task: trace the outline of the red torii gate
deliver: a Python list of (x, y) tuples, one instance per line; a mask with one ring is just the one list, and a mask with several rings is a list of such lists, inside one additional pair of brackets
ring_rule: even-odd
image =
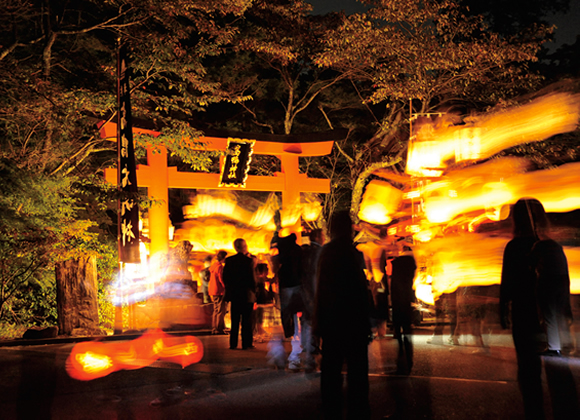
[[(167, 166), (167, 150), (164, 146), (147, 147), (147, 165), (137, 165), (137, 179), (139, 187), (147, 187), (148, 197), (160, 203), (149, 208), (149, 221), (150, 253), (167, 252), (169, 248), (169, 219), (168, 192), (169, 188), (199, 189), (217, 189), (282, 192), (282, 208), (290, 207), (300, 200), (300, 193), (330, 193), (330, 179), (309, 178), (306, 174), (299, 173), (299, 156), (322, 156), (330, 154), (334, 141), (345, 137), (345, 129), (301, 135), (278, 135), (220, 132), (215, 136), (205, 136), (196, 140), (206, 144), (206, 150), (226, 150), (228, 139), (256, 140), (252, 154), (273, 155), (281, 160), (281, 171), (271, 176), (248, 176), (244, 187), (220, 187), (220, 174), (210, 173), (178, 172), (177, 168)], [(116, 141), (117, 131), (117, 123), (101, 121), (99, 125), (101, 137)], [(105, 179), (115, 185), (118, 181), (116, 168), (105, 168)], [(133, 127), (134, 135), (145, 134), (156, 136), (161, 134), (155, 130)], [(299, 223), (292, 229), (298, 233)]]

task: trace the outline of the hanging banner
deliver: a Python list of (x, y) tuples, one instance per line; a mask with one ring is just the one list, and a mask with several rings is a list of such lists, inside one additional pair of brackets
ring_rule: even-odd
[(245, 140), (229, 138), (225, 158), (222, 163), (219, 187), (240, 187), (244, 188), (245, 186), (252, 157), (255, 140)]
[(121, 193), (118, 205), (118, 226), (119, 260), (124, 263), (140, 263), (139, 240), (139, 211), (136, 199), (138, 190), (137, 183), (135, 158), (134, 154), (130, 94), (130, 69), (127, 64), (127, 52), (126, 45), (121, 45), (118, 52), (117, 80), (118, 115), (117, 128), (118, 154), (118, 187)]

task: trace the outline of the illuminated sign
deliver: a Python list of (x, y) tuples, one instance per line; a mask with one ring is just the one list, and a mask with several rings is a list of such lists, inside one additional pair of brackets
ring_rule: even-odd
[(226, 152), (226, 156), (222, 163), (219, 187), (240, 187), (244, 188), (247, 180), (249, 168), (252, 158), (253, 148), (256, 140), (245, 140), (229, 138)]

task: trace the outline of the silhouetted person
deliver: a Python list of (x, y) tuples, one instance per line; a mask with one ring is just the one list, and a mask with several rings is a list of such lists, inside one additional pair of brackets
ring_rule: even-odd
[(210, 278), (208, 286), (208, 292), (213, 303), (212, 328), (212, 334), (226, 334), (225, 329), (225, 318), (227, 303), (224, 298), (225, 286), (223, 280), (223, 270), (227, 252), (221, 249), (217, 254), (215, 260), (210, 267)]
[(288, 358), (288, 365), (289, 369), (294, 370), (300, 369), (301, 365), (300, 354), (302, 350), (300, 345), (298, 319), (297, 314), (303, 311), (302, 284), (303, 267), (302, 266), (302, 249), (297, 243), (297, 237), (295, 233), (292, 233), (285, 237), (279, 237), (277, 243), (278, 255), (273, 258), (274, 269), (277, 275), (279, 288), (280, 304), (282, 324), (285, 338), (292, 339), (292, 350)]
[(403, 245), (399, 255), (393, 259), (392, 264), (391, 284), (392, 316), (394, 336), (398, 341), (399, 347), (397, 361), (397, 373), (402, 374), (410, 374), (413, 364), (413, 349), (412, 336), (413, 304), (416, 300), (415, 293), (413, 289), (413, 282), (417, 266), (415, 259), (410, 248)]
[(549, 357), (544, 358), (544, 367), (550, 393), (554, 419), (580, 419), (580, 411), (574, 379), (569, 367), (567, 359), (561, 357), (562, 343), (570, 339), (570, 326), (573, 320), (570, 299), (570, 280), (567, 259), (562, 247), (548, 235), (548, 225), (545, 213), (543, 218), (536, 221), (535, 226), (539, 240), (535, 244), (531, 253), (531, 258), (537, 279), (537, 291), (538, 303), (545, 332), (547, 348), (542, 354)]
[[(567, 264), (560, 254), (562, 248), (547, 237), (548, 222), (543, 206), (537, 199), (524, 198), (517, 201), (512, 210), (514, 237), (507, 245), (504, 252), (500, 294), (500, 312), (502, 327), (507, 328), (509, 324), (509, 307), (511, 303), (511, 314), (512, 332), (518, 363), (518, 379), (524, 403), (524, 410), (527, 419), (545, 419), (541, 378), (542, 364), (540, 353), (545, 347), (544, 333), (541, 322), (542, 314), (538, 309), (550, 305), (559, 313), (566, 312), (566, 306), (562, 300), (553, 299), (553, 295), (562, 296), (561, 284), (550, 291), (549, 281), (542, 273), (545, 267), (550, 266), (558, 279), (553, 281), (565, 283), (562, 277), (567, 270)], [(546, 369), (556, 418), (560, 418), (560, 412), (569, 418), (580, 418), (574, 382), (570, 380), (569, 368), (563, 365), (552, 370), (552, 362), (546, 358)], [(546, 247), (550, 248), (550, 252), (544, 252)], [(554, 373), (560, 380), (554, 380)], [(539, 293), (546, 295), (540, 298)]]
[(324, 235), (322, 229), (313, 229), (309, 234), (310, 243), (302, 246), (303, 256), (303, 273), (302, 292), (304, 307), (302, 317), (301, 343), (305, 353), (305, 367), (306, 371), (313, 371), (316, 366), (313, 353), (318, 349), (318, 339), (313, 335), (312, 328), (312, 321), (314, 310), (314, 306), (318, 265), (320, 255), (324, 241)]
[(258, 263), (255, 268), (256, 278), (256, 304), (253, 313), (253, 330), (255, 337), (255, 339), (262, 340), (267, 334), (263, 326), (264, 318), (264, 309), (263, 305), (268, 304), (273, 302), (273, 298), (271, 297), (270, 293), (266, 288), (266, 282), (269, 281), (268, 276), (268, 265), (265, 263)]
[(347, 417), (353, 419), (366, 419), (370, 418), (368, 367), (368, 345), (371, 332), (367, 281), (364, 271), (365, 264), (363, 255), (354, 247), (352, 240), (352, 223), (348, 212), (337, 212), (330, 219), (330, 242), (323, 246), (320, 257), (313, 324), (314, 333), (322, 339), (321, 391), (323, 410), (326, 419), (342, 419), (342, 366), (346, 361), (347, 369)]
[(447, 344), (459, 345), (457, 326), (458, 326), (458, 317), (457, 313), (458, 309), (457, 304), (457, 291), (441, 294), (435, 301), (435, 311), (436, 323), (433, 336), (427, 340), (427, 344), (443, 344), (443, 340), (442, 337), (445, 324), (445, 318), (448, 317), (449, 321), (450, 336), (447, 340)]
[(253, 348), (253, 338), (252, 323), (253, 307), (256, 300), (256, 283), (254, 273), (254, 259), (249, 255), (247, 245), (244, 239), (239, 238), (234, 241), (234, 248), (238, 254), (226, 258), (223, 273), (223, 278), (225, 286), (225, 297), (227, 301), (231, 302), (230, 312), (231, 316), (230, 349), (236, 349), (238, 344), (238, 338), (240, 323), (241, 322), (242, 349), (246, 349)]
[(461, 295), (459, 299), (460, 303), (458, 309), (458, 324), (455, 332), (456, 336), (471, 334), (473, 338), (475, 346), (480, 347), (474, 352), (489, 352), (483, 340), (482, 329), (488, 305), (488, 286), (466, 286), (458, 288), (457, 293)]
[(570, 280), (567, 259), (561, 246), (555, 241), (542, 234), (532, 250), (532, 257), (537, 277), (538, 301), (547, 336), (547, 355), (561, 356), (562, 342), (569, 339), (569, 326), (573, 320), (570, 299)]
[(514, 237), (506, 246), (504, 251), (500, 292), (500, 312), (502, 328), (509, 328), (509, 306), (511, 302), (511, 318), (512, 332), (518, 365), (518, 380), (523, 399), (526, 418), (531, 419), (536, 418), (540, 419), (544, 418), (543, 397), (541, 379), (541, 360), (539, 355), (542, 331), (537, 307), (536, 284), (536, 278), (531, 262), (530, 255), (537, 238), (531, 216), (538, 207), (536, 203), (521, 199), (515, 204), (512, 210), (512, 218), (514, 230)]

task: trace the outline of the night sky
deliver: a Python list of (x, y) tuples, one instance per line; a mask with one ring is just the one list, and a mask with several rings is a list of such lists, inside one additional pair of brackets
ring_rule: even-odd
[[(555, 43), (550, 43), (546, 45), (551, 49), (555, 49), (563, 44), (573, 44), (580, 33), (580, 0), (571, 0), (569, 13), (560, 15), (550, 16), (547, 18), (550, 23), (557, 25), (555, 36)], [(343, 10), (348, 14), (364, 10), (363, 4), (355, 0), (306, 0), (313, 5), (313, 14), (324, 14), (333, 11), (338, 11)]]
[(563, 44), (573, 45), (577, 36), (580, 35), (580, 0), (571, 0), (569, 13), (561, 15), (553, 16), (548, 17), (549, 22), (558, 26), (555, 32), (555, 45), (559, 46)]

